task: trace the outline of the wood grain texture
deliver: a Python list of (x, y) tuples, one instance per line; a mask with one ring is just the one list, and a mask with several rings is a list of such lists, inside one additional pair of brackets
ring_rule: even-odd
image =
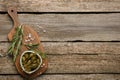
[[(56, 54), (54, 55), (59, 54), (57, 55), (64, 54), (62, 55), (66, 54), (70, 55), (71, 54), (77, 54), (81, 55), (84, 54), (82, 55), (86, 54), (91, 55), (89, 54), (93, 55), (92, 54), (94, 55), (97, 54), (95, 55), (100, 54), (106, 54), (111, 55), (109, 54), (115, 55), (119, 55), (120, 53), (120, 44), (119, 42), (113, 43), (115, 42), (103, 42), (105, 43), (99, 42), (78, 42), (74, 43), (70, 42), (42, 42), (43, 46), (45, 50), (45, 53), (49, 54), (48, 55), (52, 54), (52, 55)], [(9, 44), (10, 43), (5, 42), (7, 43), (2, 43), (1, 41), (0, 46), (0, 53), (4, 55), (4, 53), (5, 55), (8, 48)]]
[[(120, 42), (74, 42), (77, 41), (120, 41), (120, 13), (105, 13), (108, 12), (120, 12), (120, 0), (0, 0), (0, 12), (4, 13), (9, 6), (15, 6), (17, 7), (19, 12), (24, 12), (26, 13), (19, 14), (19, 18), (22, 23), (31, 25), (38, 33), (39, 35), (41, 40), (46, 42), (42, 42), (43, 45), (45, 49), (45, 53), (47, 53), (49, 63), (48, 66), (49, 66), (48, 71), (44, 74), (36, 78), (35, 80), (120, 80), (120, 46)], [(10, 57), (6, 56), (2, 57), (0, 57), (0, 80), (24, 80), (17, 71)], [(12, 27), (12, 22), (10, 18), (9, 18), (7, 14), (0, 14), (0, 54), (5, 55), (6, 52), (9, 44), (8, 45), (7, 35)], [(68, 12), (89, 12), (89, 14), (87, 13), (72, 14)], [(55, 12), (55, 15), (54, 13), (50, 14), (42, 13), (42, 14), (39, 12)], [(61, 14), (57, 12), (67, 12), (67, 14)], [(104, 12), (99, 14), (95, 13), (97, 12)], [(67, 41), (74, 41), (72, 42), (65, 42)], [(26, 14), (30, 12), (32, 13), (28, 14)]]
[[(43, 43), (43, 47), (44, 46), (47, 53), (48, 59), (49, 64), (48, 65), (49, 67), (46, 73), (120, 73), (120, 57), (119, 53), (120, 53), (119, 49), (120, 47), (120, 43), (96, 43), (76, 43), (50, 43), (46, 42), (48, 43)], [(18, 74), (17, 70), (16, 70), (12, 61), (11, 62), (11, 58), (6, 56), (7, 57), (0, 57), (0, 74)], [(1, 43), (0, 49), (1, 51), (0, 53), (5, 53), (4, 50), (6, 50), (8, 45), (7, 43)], [(61, 49), (56, 49), (59, 48)], [(72, 49), (73, 47), (73, 51)], [(69, 51), (71, 52), (68, 52)]]
[[(120, 55), (107, 55), (103, 54), (105, 55), (48, 55), (48, 62), (49, 60), (48, 66), (49, 66), (47, 71), (45, 72), (48, 73), (56, 73), (54, 74), (59, 73), (63, 74), (66, 73), (83, 73), (81, 74), (88, 73), (105, 73), (103, 74), (108, 73), (120, 73)], [(15, 67), (12, 61), (11, 62), (11, 58), (7, 57), (1, 57), (0, 60), (0, 74), (19, 74), (15, 68)]]
[[(55, 74), (57, 75), (43, 75), (33, 80), (120, 80), (120, 74), (85, 74), (79, 75), (81, 74), (75, 75), (64, 74), (66, 75)], [(5, 80), (25, 80), (21, 77), (19, 76), (21, 75), (2, 75), (1, 77), (0, 75), (0, 79)]]
[(18, 11), (23, 12), (115, 12), (120, 11), (120, 1), (118, 0), (0, 0), (0, 11), (6, 11), (6, 8), (10, 6), (16, 6), (18, 9)]
[[(89, 41), (120, 41), (120, 13), (113, 13), (109, 14), (43, 14), (39, 15), (35, 14), (19, 14), (19, 18), (22, 24), (28, 24), (32, 26), (38, 33), (42, 41), (74, 41), (78, 40)], [(8, 15), (0, 14), (1, 19), (0, 20), (1, 25), (0, 26), (0, 41), (7, 41), (7, 34), (10, 30), (12, 27), (12, 22), (9, 18)], [(43, 27), (45, 30), (47, 31), (43, 31)]]

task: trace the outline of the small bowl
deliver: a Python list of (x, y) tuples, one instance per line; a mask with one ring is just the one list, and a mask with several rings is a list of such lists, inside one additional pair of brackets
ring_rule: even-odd
[[(23, 71), (28, 74), (32, 74), (33, 73), (39, 69), (42, 63), (42, 57), (36, 52), (29, 50), (31, 51), (24, 51), (21, 56), (20, 59), (20, 65)], [(24, 54), (28, 53), (29, 52), (30, 52), (37, 55), (40, 60), (40, 62), (38, 66), (35, 70), (28, 72), (30, 71), (26, 71), (22, 63), (22, 58)]]

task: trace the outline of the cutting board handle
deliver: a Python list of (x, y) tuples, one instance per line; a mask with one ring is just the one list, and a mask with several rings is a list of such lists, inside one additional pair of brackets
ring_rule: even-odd
[(12, 19), (14, 23), (14, 27), (16, 27), (20, 25), (18, 18), (17, 11), (18, 10), (14, 7), (9, 7), (8, 9), (8, 13)]

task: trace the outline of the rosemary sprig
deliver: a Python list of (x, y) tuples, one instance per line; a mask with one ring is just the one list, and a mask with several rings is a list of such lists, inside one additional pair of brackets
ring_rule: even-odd
[(33, 44), (25, 44), (25, 46), (29, 49), (36, 49), (37, 48), (39, 44), (37, 43)]
[(13, 61), (15, 61), (18, 54), (18, 52), (20, 49), (22, 42), (23, 34), (23, 30), (21, 24), (20, 26), (16, 28), (16, 32), (13, 36), (13, 37), (12, 41), (8, 50), (8, 54), (12, 55), (13, 57)]
[(40, 54), (43, 59), (47, 57), (46, 54), (38, 50), (37, 51), (39, 54), (39, 56)]
[(25, 44), (25, 45), (28, 49), (36, 51), (43, 59), (46, 58), (46, 54), (42, 52), (38, 49), (39, 44), (37, 43), (33, 44)]

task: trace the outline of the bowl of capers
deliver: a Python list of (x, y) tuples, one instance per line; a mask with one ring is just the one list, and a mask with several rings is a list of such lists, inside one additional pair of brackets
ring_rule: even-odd
[(23, 71), (28, 74), (32, 74), (33, 73), (39, 69), (42, 63), (42, 58), (37, 52), (30, 50), (31, 51), (27, 50), (29, 51), (24, 51), (21, 56), (20, 59), (20, 65)]

